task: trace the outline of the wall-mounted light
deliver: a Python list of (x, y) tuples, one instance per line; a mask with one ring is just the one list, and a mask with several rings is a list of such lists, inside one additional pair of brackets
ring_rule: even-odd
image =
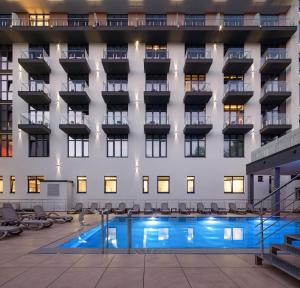
[(135, 42), (135, 48), (137, 52), (139, 49), (139, 41), (137, 39)]
[(135, 173), (138, 174), (139, 172), (139, 167), (140, 167), (138, 159), (136, 159), (135, 162)]
[(223, 27), (223, 25), (221, 23), (219, 26), (219, 31), (222, 31)]

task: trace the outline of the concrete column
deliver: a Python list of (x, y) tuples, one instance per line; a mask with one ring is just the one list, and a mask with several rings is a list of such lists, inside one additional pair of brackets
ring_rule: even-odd
[[(272, 200), (272, 212), (276, 212), (279, 211), (278, 215), (279, 213), (280, 215), (280, 189), (278, 192), (273, 195)], [(274, 181), (274, 190), (275, 190), (280, 187), (280, 167), (275, 167), (273, 171)]]
[(247, 188), (248, 194), (248, 203), (249, 203), (253, 204), (254, 202), (254, 176), (253, 174), (249, 174), (248, 176), (247, 174), (247, 180), (248, 190)]

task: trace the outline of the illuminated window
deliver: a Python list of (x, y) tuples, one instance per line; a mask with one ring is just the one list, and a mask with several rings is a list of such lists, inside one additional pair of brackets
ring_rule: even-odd
[(149, 176), (143, 176), (143, 193), (149, 193)]
[(205, 89), (205, 75), (192, 75), (186, 74), (185, 77), (185, 91), (187, 92), (196, 91), (200, 91), (204, 89)]
[(195, 193), (195, 177), (193, 176), (187, 176), (187, 193)]
[(157, 193), (170, 193), (170, 177), (168, 176), (158, 176), (157, 179)]
[(0, 193), (3, 193), (3, 176), (0, 176)]
[(87, 191), (87, 180), (86, 176), (77, 176), (77, 193), (86, 193)]
[(242, 176), (225, 176), (224, 179), (224, 193), (244, 193), (244, 177)]
[(105, 176), (104, 179), (104, 193), (117, 193), (117, 177), (115, 176)]
[(16, 191), (16, 177), (14, 176), (10, 176), (10, 193), (15, 193)]
[(43, 181), (44, 181), (44, 176), (28, 176), (28, 193), (40, 193), (40, 182)]
[(0, 136), (0, 157), (12, 157), (12, 134), (3, 134), (1, 135)]
[(30, 26), (49, 26), (49, 23), (50, 15), (46, 14), (33, 14), (29, 15), (30, 22)]

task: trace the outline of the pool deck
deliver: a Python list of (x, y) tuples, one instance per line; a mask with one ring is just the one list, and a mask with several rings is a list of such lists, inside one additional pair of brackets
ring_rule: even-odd
[[(300, 287), (300, 283), (282, 272), (268, 265), (256, 266), (254, 262), (254, 255), (248, 254), (136, 254), (129, 255), (125, 254), (111, 254), (107, 255), (95, 254), (32, 254), (31, 252), (50, 243), (79, 232), (79, 224), (75, 215), (74, 222), (65, 224), (55, 224), (51, 228), (38, 231), (24, 231), (20, 237), (8, 237), (0, 242), (0, 287), (24, 288), (29, 287), (37, 288), (48, 287), (60, 287), (64, 288), (71, 287), (87, 288), (92, 287), (115, 288), (119, 287), (126, 288), (144, 287), (149, 288), (199, 288), (226, 288), (231, 287), (250, 288), (269, 288)], [(99, 215), (88, 215), (85, 220), (92, 225), (99, 222)]]

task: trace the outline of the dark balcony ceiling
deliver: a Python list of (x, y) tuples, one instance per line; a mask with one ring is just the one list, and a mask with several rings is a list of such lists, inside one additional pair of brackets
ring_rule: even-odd
[(102, 91), (102, 95), (103, 99), (106, 104), (128, 104), (130, 103), (130, 99), (128, 91), (121, 91), (117, 92), (111, 91)]
[(243, 105), (247, 103), (251, 98), (253, 95), (253, 91), (238, 92), (234, 91), (228, 91), (230, 92), (226, 92), (225, 95), (222, 100), (223, 104), (228, 105), (232, 104), (239, 105)]
[(84, 135), (88, 135), (90, 134), (90, 130), (88, 126), (85, 124), (60, 124), (59, 127), (61, 130), (67, 134)]
[(75, 105), (81, 105), (88, 104), (90, 103), (90, 99), (86, 91), (60, 91), (59, 93), (61, 98), (68, 104)]
[(157, 75), (161, 74), (165, 74), (169, 73), (170, 64), (170, 60), (169, 58), (167, 59), (144, 59), (144, 70), (146, 74)]
[(251, 59), (227, 59), (224, 65), (223, 69), (223, 73), (229, 75), (229, 74), (234, 75), (239, 75), (244, 74), (248, 71), (250, 67), (253, 63), (253, 59), (249, 58)]
[(212, 59), (208, 59), (208, 58), (206, 59), (186, 59), (184, 67), (184, 73), (187, 74), (207, 74), (212, 64)]
[(253, 124), (229, 124), (225, 126), (223, 130), (223, 134), (237, 135), (244, 134), (245, 134), (251, 131), (253, 128), (254, 127)]
[(208, 0), (204, 1), (186, 0), (179, 1), (143, 0), (104, 0), (100, 1), (80, 0), (60, 0), (62, 1), (30, 0), (0, 0), (0, 7), (1, 13), (21, 12), (36, 13), (62, 12), (67, 11), (72, 14), (83, 14), (97, 11), (101, 11), (112, 14), (126, 14), (129, 12), (143, 12), (151, 14), (161, 14), (176, 11), (188, 14), (193, 14), (196, 10), (198, 14), (218, 12), (228, 14), (260, 13), (265, 14), (276, 14), (285, 13), (294, 2), (291, 0), (283, 0), (279, 1), (269, 0), (262, 1), (244, 0), (228, 0), (224, 1)]
[(263, 74), (274, 75), (278, 75), (286, 69), (291, 63), (291, 59), (267, 59), (269, 60), (265, 60), (260, 69), (260, 73)]
[(288, 99), (291, 95), (291, 92), (289, 91), (287, 92), (267, 92), (259, 99), (260, 104), (265, 105), (278, 105), (282, 103)]
[(186, 126), (185, 124), (184, 133), (186, 135), (205, 135), (209, 133), (212, 129), (213, 125), (211, 124), (187, 124)]
[(168, 104), (170, 99), (170, 91), (164, 91), (160, 92), (152, 91), (144, 91), (144, 100), (145, 104)]
[(51, 100), (47, 93), (46, 93), (43, 91), (18, 91), (18, 95), (27, 103), (31, 105), (37, 105), (42, 104), (40, 105), (50, 104), (51, 102)]
[[(29, 74), (39, 75), (44, 74), (48, 74), (52, 71), (51, 70), (47, 62), (43, 59), (35, 59), (23, 58), (19, 58), (18, 60), (19, 64), (23, 67), (25, 71)], [(1, 41), (1, 36), (0, 38), (0, 43)]]
[(188, 91), (190, 92), (185, 92), (184, 101), (185, 104), (191, 104), (206, 105), (210, 100), (212, 96), (212, 91)]
[(120, 75), (128, 74), (129, 72), (129, 63), (128, 59), (102, 59), (102, 63), (105, 71), (107, 74)]
[(144, 132), (145, 134), (158, 135), (165, 135), (169, 134), (170, 130), (170, 124), (153, 124), (149, 123), (144, 125)]
[(102, 124), (102, 128), (104, 132), (108, 135), (128, 135), (130, 131), (129, 126), (128, 124)]
[(262, 135), (278, 135), (278, 136), (282, 135), (292, 128), (292, 125), (288, 124), (283, 124), (279, 125), (269, 124), (271, 125), (267, 125), (260, 129), (261, 136)]
[(51, 132), (51, 130), (47, 127), (45, 125), (39, 124), (18, 124), (18, 128), (25, 132), (29, 134), (32, 134), (37, 135), (35, 134), (41, 135), (50, 134)]
[(90, 73), (90, 68), (86, 58), (82, 58), (84, 59), (68, 59), (60, 58), (59, 61), (66, 73), (75, 75), (82, 74), (86, 74)]

